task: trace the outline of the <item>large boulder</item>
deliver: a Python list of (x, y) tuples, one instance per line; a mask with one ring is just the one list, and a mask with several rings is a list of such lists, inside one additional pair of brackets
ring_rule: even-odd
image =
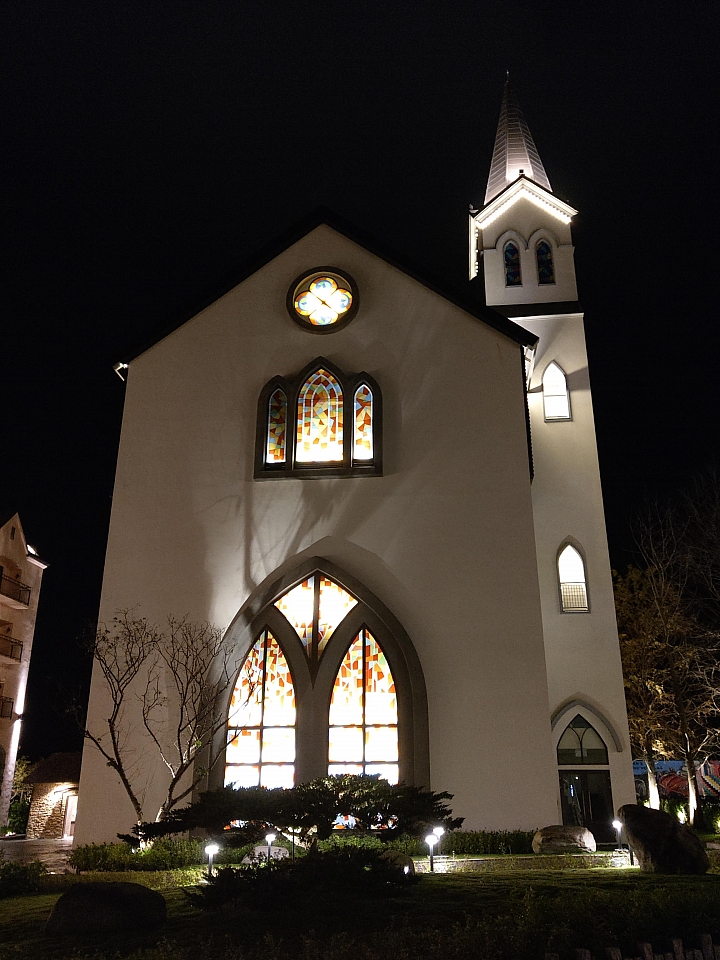
[(381, 855), (381, 859), (385, 860), (400, 871), (408, 875), (415, 875), (415, 870), (414, 861), (410, 856), (400, 851), (392, 849), (385, 849)]
[(596, 843), (593, 835), (586, 827), (551, 825), (538, 830), (533, 837), (532, 848), (534, 853), (539, 854), (595, 853), (596, 849)]
[(166, 905), (164, 897), (159, 893), (137, 883), (125, 882), (78, 882), (58, 899), (46, 924), (45, 931), (50, 935), (128, 930), (150, 929), (164, 923), (166, 919)]
[(672, 815), (643, 806), (628, 804), (620, 808), (619, 816), (625, 828), (627, 839), (643, 871), (665, 874), (704, 874), (711, 866), (701, 840), (689, 826), (682, 824)]

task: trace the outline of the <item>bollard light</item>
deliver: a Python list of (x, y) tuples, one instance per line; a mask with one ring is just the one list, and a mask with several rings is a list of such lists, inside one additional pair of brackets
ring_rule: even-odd
[(441, 839), (445, 832), (445, 828), (441, 826), (436, 826), (438, 827), (433, 828), (433, 833), (437, 838), (438, 847), (437, 848), (438, 855), (440, 854), (441, 846)]
[(216, 843), (210, 843), (205, 846), (204, 851), (208, 858), (208, 878), (211, 878), (213, 874), (213, 858), (219, 851), (219, 845)]
[(434, 863), (433, 850), (434, 846), (438, 841), (438, 837), (435, 833), (431, 833), (425, 837), (425, 841), (429, 848), (429, 862), (430, 872), (434, 872)]
[(616, 819), (612, 823), (617, 835), (617, 844), (618, 848), (621, 848), (621, 839), (622, 823)]
[(276, 838), (276, 834), (271, 832), (266, 834), (265, 838), (267, 845), (267, 859), (269, 863), (271, 859), (271, 854), (272, 844)]

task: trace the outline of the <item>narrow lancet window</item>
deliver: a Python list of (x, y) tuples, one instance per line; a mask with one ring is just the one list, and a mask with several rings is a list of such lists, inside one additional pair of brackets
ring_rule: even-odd
[(552, 247), (546, 240), (540, 240), (536, 247), (536, 255), (538, 275), (538, 283), (541, 285), (555, 283), (555, 278)]
[(266, 453), (266, 463), (270, 465), (278, 463), (285, 463), (286, 457), (287, 411), (287, 397), (282, 389), (278, 388), (271, 395), (268, 402), (268, 415)]
[(546, 421), (557, 420), (571, 420), (570, 400), (566, 377), (562, 369), (553, 361), (546, 368), (542, 379), (543, 393), (544, 417)]
[(364, 461), (373, 459), (373, 400), (372, 391), (365, 383), (357, 388), (354, 397), (354, 436), (353, 457), (354, 461)]
[(293, 681), (286, 658), (277, 640), (265, 629), (251, 649), (241, 669), (232, 697), (228, 720), (228, 745), (226, 751), (225, 783), (240, 787), (261, 786), (269, 788), (293, 786), (294, 781), (296, 705)]
[(505, 280), (506, 286), (522, 285), (520, 259), (520, 252), (516, 243), (509, 241), (504, 245), (504, 260)]
[(331, 373), (321, 368), (310, 375), (303, 385), (298, 398), (297, 419), (296, 461), (300, 463), (339, 462), (343, 461), (343, 394), (339, 383)]
[(588, 602), (585, 566), (582, 556), (572, 544), (566, 544), (559, 553), (557, 562), (562, 612), (588, 612)]
[(363, 629), (356, 637), (345, 655), (335, 680), (329, 712), (329, 736), (328, 773), (378, 774), (391, 783), (397, 783), (399, 778), (398, 725), (397, 699), (394, 680), (384, 653), (377, 641), (367, 629)]

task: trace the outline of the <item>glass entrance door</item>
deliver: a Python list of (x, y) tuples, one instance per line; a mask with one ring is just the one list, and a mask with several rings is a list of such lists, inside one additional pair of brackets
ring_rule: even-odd
[(613, 842), (615, 835), (612, 825), (613, 809), (610, 775), (608, 770), (569, 770), (559, 772), (563, 821), (563, 825), (585, 826), (592, 832), (597, 843), (606, 843)]

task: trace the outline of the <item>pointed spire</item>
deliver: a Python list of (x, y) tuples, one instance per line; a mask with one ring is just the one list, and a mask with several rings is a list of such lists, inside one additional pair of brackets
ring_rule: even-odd
[(509, 80), (508, 70), (500, 114), (485, 200), (485, 205), (499, 194), (522, 173), (552, 193), (551, 187), (540, 157)]

